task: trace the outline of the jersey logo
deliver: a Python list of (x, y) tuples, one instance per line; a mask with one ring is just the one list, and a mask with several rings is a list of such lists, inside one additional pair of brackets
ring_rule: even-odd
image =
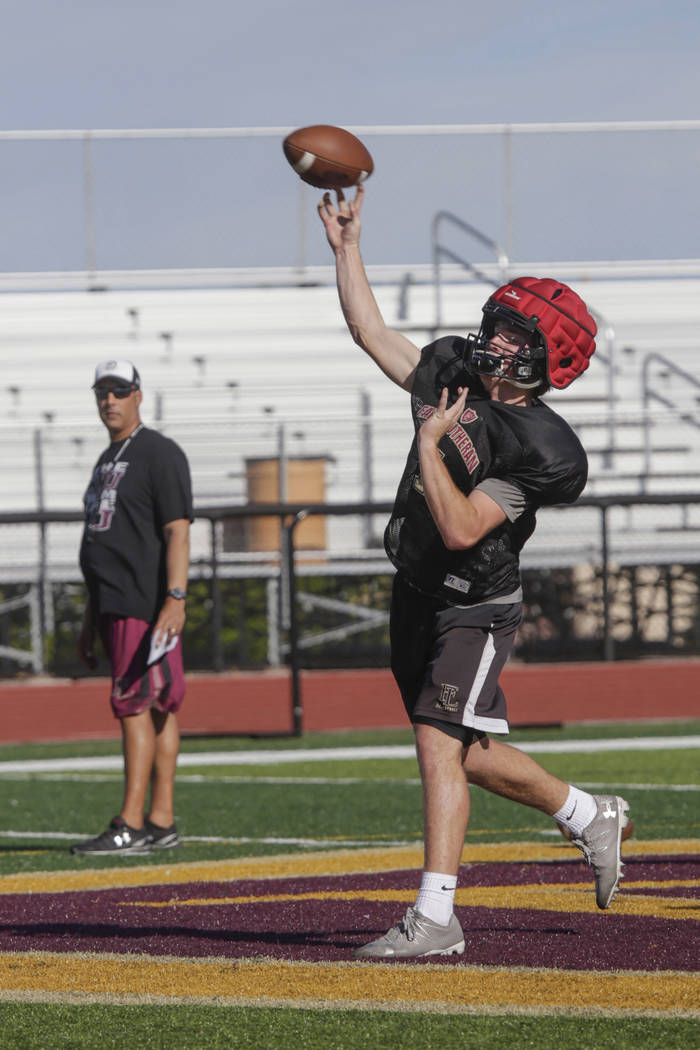
[[(477, 412), (472, 408), (468, 406), (460, 417), (459, 422), (465, 424), (473, 422), (479, 418)], [(416, 415), (418, 419), (425, 420), (431, 417), (436, 409), (433, 406), (424, 404), (417, 410)]]
[(467, 594), (471, 587), (471, 583), (468, 581), (460, 578), (448, 573), (443, 581), (444, 585), (460, 591)]
[(455, 424), (447, 431), (447, 435), (453, 442), (457, 448), (470, 474), (474, 472), (479, 465), (479, 459), (475, 448), (468, 434), (464, 431), (460, 425)]
[[(450, 438), (457, 448), (470, 474), (474, 472), (479, 465), (479, 459), (471, 439), (462, 428), (460, 424), (472, 422), (479, 417), (472, 408), (467, 408), (460, 418), (459, 423), (455, 424), (446, 432), (446, 436)], [(424, 404), (416, 413), (417, 418), (425, 420), (431, 417), (435, 411), (435, 407)]]
[(121, 462), (113, 463), (109, 462), (96, 469), (85, 497), (85, 506), (88, 532), (104, 532), (110, 529), (116, 508), (117, 494), (117, 489), (128, 468), (128, 462)]

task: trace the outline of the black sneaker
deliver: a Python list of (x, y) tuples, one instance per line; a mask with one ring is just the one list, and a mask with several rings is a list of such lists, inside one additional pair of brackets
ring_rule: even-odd
[(154, 849), (167, 849), (176, 847), (180, 844), (180, 840), (176, 825), (174, 823), (166, 828), (156, 824), (146, 818), (144, 826), (147, 833), (150, 846)]
[(148, 854), (152, 849), (149, 835), (145, 827), (137, 829), (131, 827), (118, 815), (111, 822), (108, 829), (99, 836), (74, 845), (70, 847), (70, 852), (75, 855), (85, 855), (94, 856)]

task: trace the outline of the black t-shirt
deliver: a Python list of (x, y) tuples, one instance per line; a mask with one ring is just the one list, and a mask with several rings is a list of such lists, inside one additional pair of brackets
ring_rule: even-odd
[(142, 428), (130, 438), (111, 444), (98, 459), (84, 497), (85, 524), (80, 553), (80, 564), (90, 595), (94, 616), (106, 613), (153, 622), (164, 600), (167, 586), (163, 527), (171, 521), (193, 518), (190, 472), (185, 454), (175, 442), (153, 430)]
[(519, 553), (535, 527), (538, 507), (575, 502), (587, 481), (587, 458), (579, 440), (566, 422), (537, 398), (529, 407), (504, 404), (490, 399), (477, 374), (466, 370), (463, 363), (464, 339), (453, 336), (443, 338), (423, 349), (411, 392), (415, 431), (437, 406), (442, 388), (448, 386), (450, 405), (456, 401), (458, 385), (470, 388), (462, 418), (440, 439), (439, 448), (454, 484), (466, 495), (488, 479), (500, 479), (521, 493), (524, 501), (518, 515), (507, 519), (469, 549), (449, 551), (443, 543), (423, 493), (416, 440), (412, 444), (385, 535), (385, 548), (392, 563), (417, 589), (455, 605), (471, 605), (516, 593), (520, 584)]

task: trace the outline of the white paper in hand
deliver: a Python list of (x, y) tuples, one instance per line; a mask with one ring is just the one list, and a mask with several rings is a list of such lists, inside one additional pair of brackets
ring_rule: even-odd
[(170, 636), (167, 632), (161, 632), (156, 636), (154, 632), (151, 637), (151, 641), (147, 665), (149, 666), (159, 660), (176, 646), (179, 640), (179, 635)]

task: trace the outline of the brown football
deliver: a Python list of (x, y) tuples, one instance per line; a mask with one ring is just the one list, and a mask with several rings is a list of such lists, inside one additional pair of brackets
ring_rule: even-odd
[(357, 137), (343, 128), (327, 125), (314, 125), (294, 130), (283, 140), (283, 151), (288, 162), (304, 182), (321, 189), (340, 189), (353, 186), (363, 181), (373, 172), (374, 164), (369, 151)]

